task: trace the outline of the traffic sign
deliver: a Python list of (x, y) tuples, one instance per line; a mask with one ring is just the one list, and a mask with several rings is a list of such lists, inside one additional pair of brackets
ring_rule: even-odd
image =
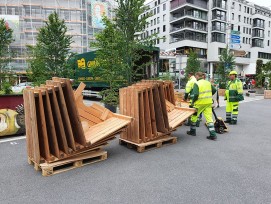
[(231, 34), (236, 35), (240, 35), (240, 31), (237, 31), (233, 30), (232, 29)]
[(241, 49), (241, 44), (230, 44), (230, 49)]
[(236, 57), (242, 57), (246, 56), (247, 52), (243, 50), (233, 50), (233, 55)]
[(232, 39), (231, 42), (233, 44), (240, 44), (241, 42), (241, 41), (236, 39)]
[(240, 36), (238, 35), (233, 35), (232, 33), (231, 38), (232, 39), (240, 39)]

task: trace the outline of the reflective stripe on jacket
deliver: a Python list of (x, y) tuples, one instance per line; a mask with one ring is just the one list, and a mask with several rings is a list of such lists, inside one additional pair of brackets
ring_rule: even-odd
[(225, 92), (226, 98), (229, 102), (238, 102), (239, 100), (237, 95), (239, 94), (243, 94), (243, 86), (242, 82), (238, 79), (234, 79), (236, 80), (230, 81), (228, 82), (227, 87)]
[(199, 94), (198, 98), (195, 102), (196, 106), (197, 105), (212, 104), (212, 86), (210, 82), (202, 79), (196, 82), (196, 83), (199, 89)]
[(194, 84), (195, 83), (197, 82), (196, 78), (193, 76), (192, 75), (189, 79), (189, 80), (186, 85), (185, 92), (186, 93), (187, 93), (191, 94), (193, 90)]

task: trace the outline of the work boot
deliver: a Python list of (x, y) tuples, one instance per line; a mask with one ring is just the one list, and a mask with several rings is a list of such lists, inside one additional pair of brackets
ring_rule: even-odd
[(210, 132), (210, 136), (207, 136), (207, 139), (212, 140), (216, 140), (217, 139), (216, 132), (214, 130), (210, 130), (212, 131), (208, 131)]
[(196, 136), (196, 132), (192, 130), (188, 131), (187, 130), (187, 134), (192, 136)]
[(233, 125), (237, 125), (237, 121), (235, 120), (231, 120), (230, 124)]
[(231, 123), (231, 120), (226, 119), (224, 122), (227, 123)]
[(206, 138), (210, 140), (216, 140), (217, 138), (217, 136), (207, 136)]

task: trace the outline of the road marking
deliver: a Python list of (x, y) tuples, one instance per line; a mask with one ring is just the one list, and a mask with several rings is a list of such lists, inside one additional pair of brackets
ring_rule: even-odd
[(26, 136), (22, 136), (14, 138), (9, 139), (11, 138), (7, 139), (5, 139), (1, 140), (0, 138), (0, 143), (12, 142), (13, 141), (21, 140), (26, 138)]

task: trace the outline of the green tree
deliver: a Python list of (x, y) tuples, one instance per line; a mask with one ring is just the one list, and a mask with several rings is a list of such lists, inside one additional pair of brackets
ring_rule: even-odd
[(268, 84), (270, 86), (266, 88), (271, 89), (271, 61), (267, 62), (262, 68), (262, 76), (264, 80), (265, 76), (268, 80)]
[(92, 43), (92, 47), (93, 46), (98, 49), (96, 52), (95, 65), (91, 66), (91, 71), (95, 77), (99, 77), (99, 80), (105, 81), (108, 85), (109, 88), (101, 92), (101, 94), (103, 97), (103, 102), (110, 105), (117, 105), (119, 100), (118, 99), (118, 90), (121, 84), (125, 80), (123, 78), (126, 66), (122, 57), (123, 47), (125, 46), (125, 42), (122, 34), (120, 30), (116, 28), (116, 24), (112, 23), (107, 17), (103, 16), (103, 21), (105, 25), (105, 29), (96, 35), (96, 42)]
[(263, 60), (257, 60), (256, 63), (256, 78), (255, 76), (256, 80), (256, 87), (261, 87), (263, 86), (263, 82), (264, 76), (265, 75), (263, 71), (264, 63), (263, 65)]
[(39, 32), (37, 36), (37, 43), (34, 47), (29, 46), (30, 61), (30, 68), (29, 73), (32, 73), (28, 76), (37, 84), (44, 83), (45, 80), (51, 78), (52, 76), (63, 77), (70, 77), (72, 72), (68, 63), (68, 59), (71, 55), (70, 48), (72, 41), (72, 37), (67, 35), (67, 27), (64, 20), (61, 20), (56, 12), (50, 14), (46, 23), (45, 21), (45, 26), (39, 29)]
[(125, 74), (129, 85), (138, 79), (138, 75), (143, 72), (144, 67), (150, 63), (144, 64), (144, 63), (139, 66), (137, 62), (143, 57), (148, 57), (149, 54), (147, 52), (143, 53), (143, 56), (141, 51), (152, 47), (154, 43), (153, 42), (157, 39), (156, 34), (147, 37), (142, 39), (136, 35), (142, 33), (143, 33), (147, 25), (146, 19), (152, 14), (141, 15), (148, 9), (144, 4), (145, 0), (116, 0), (118, 6), (115, 10), (116, 16), (114, 20), (116, 25), (116, 29), (120, 30), (122, 37), (125, 42), (125, 46), (118, 49), (122, 49), (120, 53), (123, 59), (123, 62), (126, 66), (126, 70)]
[(192, 72), (192, 73), (196, 74), (195, 73), (200, 71), (201, 70), (200, 65), (200, 61), (199, 61), (197, 53), (196, 53), (191, 49), (190, 48), (189, 55), (187, 61), (187, 65), (185, 69), (185, 73), (186, 79), (188, 78), (188, 74)]
[(225, 89), (226, 88), (226, 84), (228, 79), (229, 72), (233, 70), (235, 65), (235, 59), (233, 53), (231, 53), (229, 49), (228, 50), (228, 46), (227, 48), (223, 49), (220, 58), (219, 56), (219, 61), (217, 73), (219, 74), (219, 86), (221, 89)]
[[(8, 67), (7, 66), (8, 64), (11, 60), (13, 54), (9, 48), (9, 46), (14, 40), (12, 34), (13, 36), (13, 31), (9, 26), (7, 22), (3, 19), (0, 19), (0, 84), (3, 84), (5, 80), (5, 77), (13, 73), (9, 73)], [(0, 86), (0, 90), (1, 89), (5, 87)], [(6, 85), (9, 82), (5, 82)], [(9, 85), (10, 87), (10, 84)]]

